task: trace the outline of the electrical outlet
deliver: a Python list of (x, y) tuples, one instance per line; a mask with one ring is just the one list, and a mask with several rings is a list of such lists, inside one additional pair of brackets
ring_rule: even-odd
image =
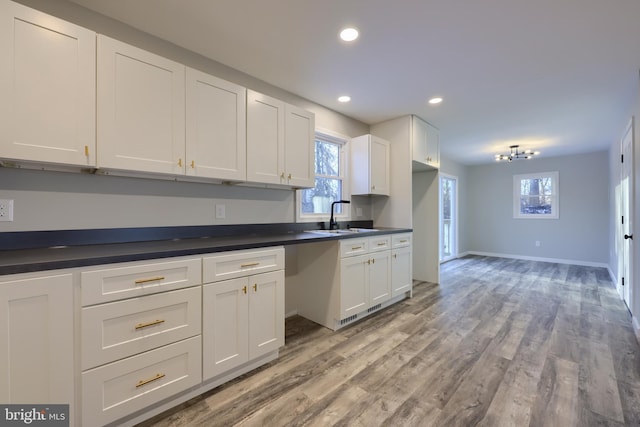
[(0, 221), (9, 222), (13, 221), (13, 200), (9, 200), (5, 199), (6, 200), (0, 200)]
[(225, 219), (226, 215), (226, 206), (223, 204), (216, 204), (215, 207), (215, 218), (218, 219)]
[(536, 247), (540, 247), (541, 246), (541, 242), (539, 241), (535, 241), (535, 245)]

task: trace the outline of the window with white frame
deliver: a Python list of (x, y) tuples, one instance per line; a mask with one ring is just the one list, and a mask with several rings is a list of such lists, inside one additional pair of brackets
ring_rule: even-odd
[[(348, 198), (346, 187), (345, 148), (346, 138), (338, 137), (322, 132), (316, 132), (315, 143), (315, 188), (299, 190), (298, 216), (299, 220), (322, 220), (330, 216), (331, 202)], [(334, 208), (334, 217), (344, 220), (349, 218), (349, 208), (337, 203)]]
[(513, 210), (514, 218), (529, 219), (533, 218), (538, 219), (559, 219), (559, 175), (557, 171), (555, 172), (549, 172), (514, 175), (513, 179), (514, 193), (514, 201)]

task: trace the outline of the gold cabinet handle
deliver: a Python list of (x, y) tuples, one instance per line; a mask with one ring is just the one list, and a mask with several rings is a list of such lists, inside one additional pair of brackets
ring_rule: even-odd
[(142, 323), (135, 326), (135, 330), (138, 330), (153, 326), (164, 323), (166, 321), (164, 320), (157, 320), (150, 322), (146, 323)]
[(182, 167), (182, 160), (180, 157), (178, 161), (178, 166), (181, 167)]
[(135, 284), (137, 285), (146, 283), (151, 282), (164, 280), (166, 278), (163, 276), (156, 276), (156, 277), (141, 279), (139, 279), (135, 280)]
[(371, 259), (369, 259), (368, 261), (367, 259), (367, 264), (370, 265), (371, 263)]
[(362, 246), (354, 246), (356, 247), (352, 247), (352, 250), (362, 249)]
[(375, 185), (372, 185), (372, 190), (375, 190), (376, 189)]
[(397, 254), (395, 254), (393, 255), (394, 259), (397, 259)]
[(375, 259), (373, 259), (371, 260), (372, 264), (375, 264)]
[(194, 169), (195, 167), (195, 162), (193, 159), (190, 164), (190, 167)]
[(292, 179), (292, 175), (290, 172), (288, 175), (288, 180), (291, 180)]
[(384, 246), (387, 244), (384, 242), (379, 242), (381, 243), (377, 243), (377, 246)]
[(257, 284), (254, 284), (253, 287), (254, 292), (257, 292)]
[(241, 268), (252, 267), (252, 266), (256, 266), (260, 264), (260, 262), (253, 262), (251, 263), (247, 263), (241, 264)]
[(86, 158), (87, 157), (89, 157), (89, 149), (88, 145), (85, 145), (84, 150)]
[(247, 286), (245, 285), (242, 289), (243, 293), (246, 294), (247, 294)]
[(280, 176), (281, 179), (284, 179), (285, 178), (285, 174), (283, 171)]
[(404, 243), (408, 242), (408, 239), (404, 239), (399, 241), (401, 242), (399, 243)]
[(149, 379), (144, 380), (140, 380), (136, 385), (136, 388), (138, 388), (145, 385), (158, 380), (166, 376), (163, 374), (158, 373), (153, 377)]

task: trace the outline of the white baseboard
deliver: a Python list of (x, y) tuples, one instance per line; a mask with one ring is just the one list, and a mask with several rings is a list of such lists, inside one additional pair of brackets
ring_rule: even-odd
[(555, 258), (536, 257), (519, 255), (495, 253), (475, 251), (468, 251), (463, 254), (460, 254), (459, 257), (467, 255), (489, 256), (492, 257), (506, 258), (526, 260), (535, 261), (556, 263), (595, 267), (609, 268), (608, 264), (588, 261), (575, 260), (571, 260)]
[(636, 338), (640, 344), (640, 324), (637, 317), (633, 316), (632, 317), (632, 325)]
[(287, 318), (297, 315), (298, 313), (297, 309), (296, 309), (294, 310), (293, 310), (287, 313), (285, 313), (285, 318)]

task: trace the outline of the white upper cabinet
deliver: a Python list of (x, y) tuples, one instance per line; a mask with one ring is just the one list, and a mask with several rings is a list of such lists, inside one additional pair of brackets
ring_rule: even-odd
[(270, 184), (287, 185), (298, 188), (314, 186), (314, 145), (315, 121), (314, 114), (263, 94), (248, 90), (247, 95), (247, 181)]
[(186, 175), (236, 181), (246, 181), (246, 88), (187, 67), (186, 72)]
[(185, 66), (181, 64), (99, 34), (97, 56), (97, 98), (98, 104), (97, 131), (99, 152), (97, 161), (98, 167), (168, 174), (185, 174)]
[(378, 195), (389, 195), (390, 189), (390, 146), (389, 142), (373, 135), (364, 135), (352, 139), (350, 143), (351, 149), (350, 163), (351, 165), (351, 195), (365, 195), (369, 194)]
[(0, 62), (0, 158), (72, 165), (95, 166), (95, 33), (86, 29), (13, 2), (2, 0), (0, 4), (0, 55), (4, 58)]
[(290, 185), (297, 188), (311, 188), (315, 186), (315, 172), (314, 168), (315, 158), (315, 117), (313, 113), (291, 105), (285, 104), (285, 160), (284, 171), (286, 175), (286, 184)]
[(247, 94), (247, 180), (249, 181), (273, 184), (280, 184), (285, 177), (283, 168), (284, 162), (284, 102), (248, 89)]
[(415, 116), (411, 116), (412, 128), (412, 150), (413, 170), (418, 171), (439, 168), (439, 133), (437, 129), (421, 119)]

